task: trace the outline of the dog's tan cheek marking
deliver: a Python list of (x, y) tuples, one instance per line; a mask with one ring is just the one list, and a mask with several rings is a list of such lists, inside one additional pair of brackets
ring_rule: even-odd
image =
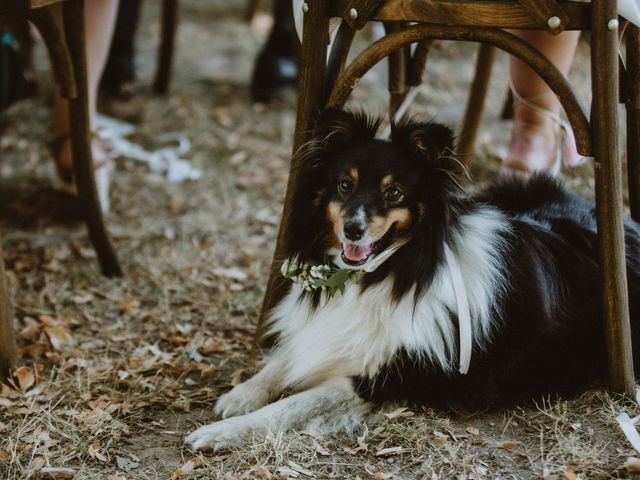
[(377, 216), (372, 218), (369, 224), (369, 230), (372, 236), (376, 238), (382, 237), (394, 223), (397, 223), (397, 228), (400, 230), (406, 230), (411, 227), (413, 219), (410, 211), (406, 208), (396, 208), (390, 210), (386, 216)]
[(341, 205), (337, 202), (329, 202), (327, 206), (326, 213), (327, 220), (333, 225), (333, 229), (330, 241), (336, 246), (340, 246), (341, 244), (338, 238), (338, 234), (343, 230), (344, 222), (343, 217), (341, 213)]
[(391, 211), (389, 216), (391, 219), (391, 224), (396, 223), (397, 221), (397, 226), (398, 230), (406, 230), (410, 229), (413, 223), (413, 216), (410, 210), (406, 208), (398, 208)]
[(384, 190), (390, 185), (393, 183), (393, 177), (390, 175), (386, 175), (381, 181), (380, 186), (380, 190)]

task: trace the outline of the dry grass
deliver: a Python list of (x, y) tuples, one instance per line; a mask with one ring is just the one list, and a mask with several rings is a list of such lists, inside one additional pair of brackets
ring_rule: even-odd
[[(166, 132), (185, 131), (194, 143), (190, 159), (205, 172), (201, 181), (173, 185), (131, 160), (119, 159), (109, 224), (127, 276), (112, 281), (99, 276), (74, 200), (52, 192), (44, 179), (46, 168), (47, 95), (18, 104), (0, 117), (0, 225), (15, 304), (21, 354), (21, 388), (0, 390), (0, 479), (42, 478), (40, 467), (72, 467), (78, 479), (261, 478), (552, 479), (626, 478), (625, 459), (633, 453), (613, 421), (621, 409), (637, 416), (639, 408), (611, 395), (594, 392), (575, 400), (546, 399), (537, 406), (467, 416), (434, 410), (400, 410), (388, 405), (369, 418), (355, 436), (325, 436), (311, 430), (255, 440), (248, 449), (197, 456), (182, 447), (182, 439), (189, 430), (212, 419), (211, 406), (217, 396), (258, 367), (248, 354), (276, 233), (294, 121), (292, 98), (287, 98), (267, 108), (248, 105), (246, 84), (258, 42), (241, 22), (241, 7), (227, 8), (223, 2), (183, 2), (178, 54), (171, 96), (157, 100), (144, 95), (125, 113), (138, 119), (141, 140)], [(457, 121), (469, 75), (471, 48), (448, 44), (435, 52), (416, 111), (447, 121)], [(505, 125), (496, 120), (506, 86), (504, 57), (497, 67), (477, 160), (471, 169), (474, 180), (488, 176), (498, 164), (494, 152), (506, 143)], [(159, 6), (150, 1), (145, 7), (139, 43), (139, 83), (148, 85), (153, 68)], [(375, 113), (384, 110), (383, 69), (378, 69), (359, 86), (354, 103), (366, 102)], [(594, 194), (588, 166), (572, 173), (571, 186), (587, 196)], [(573, 77), (584, 94), (585, 62), (577, 67)]]

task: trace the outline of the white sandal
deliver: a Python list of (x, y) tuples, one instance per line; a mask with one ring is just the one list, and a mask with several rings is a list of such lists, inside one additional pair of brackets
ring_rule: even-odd
[[(556, 123), (560, 128), (560, 136), (556, 158), (552, 166), (545, 170), (555, 176), (559, 176), (562, 165), (569, 168), (572, 168), (584, 163), (586, 158), (580, 155), (577, 151), (575, 137), (571, 125), (557, 114), (538, 105), (535, 101), (553, 93), (550, 89), (538, 94), (526, 98), (521, 96), (511, 83), (510, 87), (513, 97), (513, 102), (514, 106), (520, 104), (540, 114)], [(502, 166), (500, 171), (513, 171), (518, 169), (506, 166)]]
[[(50, 166), (48, 174), (52, 187), (56, 190), (71, 195), (77, 195), (77, 191), (73, 176), (73, 169), (61, 168), (56, 161), (65, 145), (71, 138), (69, 133), (63, 133), (55, 136), (48, 141), (48, 147), (54, 159), (54, 163)], [(115, 169), (113, 160), (107, 153), (104, 147), (100, 144), (100, 149), (104, 151), (103, 158), (98, 159), (94, 158), (94, 173), (97, 192), (102, 212), (107, 214), (110, 210), (110, 205), (109, 190), (111, 177)], [(92, 142), (99, 140), (98, 135), (92, 132)]]

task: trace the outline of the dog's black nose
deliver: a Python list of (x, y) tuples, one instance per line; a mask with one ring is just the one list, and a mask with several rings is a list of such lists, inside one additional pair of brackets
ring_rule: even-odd
[(355, 241), (361, 239), (366, 231), (366, 227), (363, 223), (354, 221), (347, 221), (344, 226), (344, 232), (347, 239)]

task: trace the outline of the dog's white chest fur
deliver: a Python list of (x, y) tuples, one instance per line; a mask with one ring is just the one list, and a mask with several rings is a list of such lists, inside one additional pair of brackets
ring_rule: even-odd
[[(458, 312), (450, 271), (445, 263), (436, 273), (433, 283), (414, 307), (413, 290), (398, 302), (393, 302), (391, 294), (393, 279), (389, 278), (363, 292), (358, 284), (350, 284), (343, 295), (338, 294), (313, 309), (308, 298), (300, 299), (301, 287), (295, 284), (288, 295), (273, 312), (273, 330), (281, 338), (273, 354), (285, 360), (284, 384), (290, 386), (309, 386), (336, 376), (372, 376), (401, 349), (435, 364), (446, 371), (455, 368), (457, 357), (457, 328), (450, 318)], [(495, 299), (503, 283), (503, 267), (494, 252), (504, 237), (498, 233), (506, 228), (502, 216), (492, 209), (485, 209), (463, 218), (459, 234), (451, 247), (464, 275), (464, 287), (468, 296), (474, 342), (481, 345), (489, 333)]]

